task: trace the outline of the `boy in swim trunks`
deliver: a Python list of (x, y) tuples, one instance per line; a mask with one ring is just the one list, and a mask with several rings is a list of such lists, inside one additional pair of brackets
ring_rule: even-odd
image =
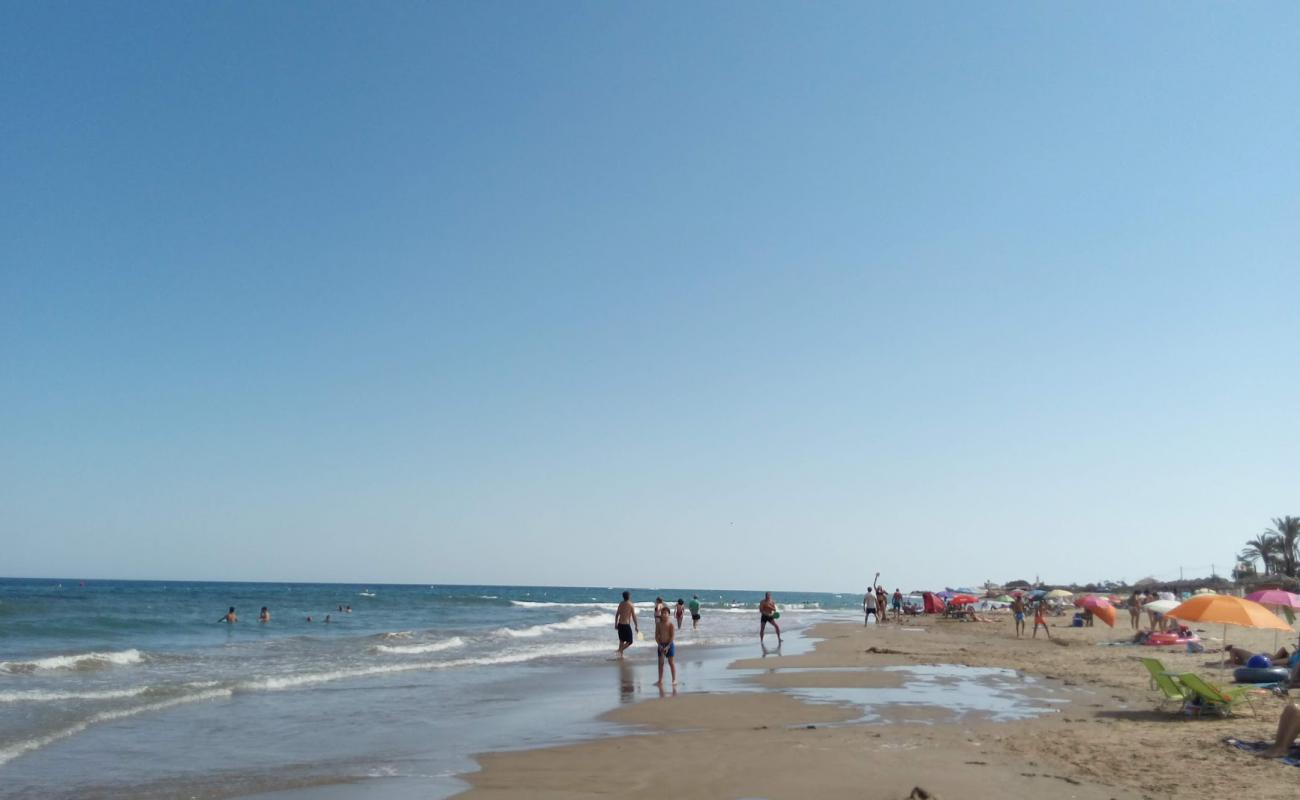
[(658, 680), (654, 685), (663, 686), (663, 672), (666, 659), (671, 671), (673, 685), (677, 685), (677, 676), (675, 664), (675, 628), (670, 618), (670, 613), (666, 604), (661, 607), (656, 624), (655, 636), (658, 652)]
[(1011, 609), (1013, 613), (1017, 639), (1022, 636), (1025, 622), (1025, 607), (1023, 597), (1016, 594), (1011, 604)]
[(1036, 634), (1039, 626), (1041, 625), (1045, 632), (1049, 640), (1052, 638), (1045, 618), (1046, 612), (1046, 602), (1040, 599), (1035, 606), (1035, 614), (1034, 625), (1031, 638), (1036, 638)]
[(622, 594), (622, 601), (617, 608), (615, 624), (619, 640), (618, 657), (623, 658), (624, 651), (634, 642), (633, 627), (639, 632), (639, 628), (634, 607), (630, 600), (630, 592), (625, 590)]

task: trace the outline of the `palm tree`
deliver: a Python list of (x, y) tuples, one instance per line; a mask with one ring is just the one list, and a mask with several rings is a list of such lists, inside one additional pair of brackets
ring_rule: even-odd
[(1247, 542), (1245, 547), (1238, 556), (1241, 560), (1252, 563), (1257, 559), (1263, 561), (1263, 575), (1273, 574), (1279, 562), (1277, 558), (1279, 548), (1273, 532), (1269, 531)]
[(1287, 516), (1282, 518), (1276, 518), (1272, 520), (1274, 527), (1265, 533), (1277, 541), (1280, 558), (1281, 571), (1291, 577), (1296, 577), (1297, 565), (1300, 556), (1297, 552), (1297, 543), (1300, 543), (1300, 517)]

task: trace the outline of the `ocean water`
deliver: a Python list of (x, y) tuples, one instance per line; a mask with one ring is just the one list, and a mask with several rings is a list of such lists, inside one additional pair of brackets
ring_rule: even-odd
[[(0, 797), (233, 797), (285, 791), (312, 796), (443, 797), (460, 787), (453, 775), (473, 767), (474, 752), (542, 745), (609, 732), (594, 716), (616, 704), (652, 696), (655, 664), (653, 641), (634, 644), (626, 663), (614, 664), (613, 614), (622, 588), (151, 582), (0, 579)], [(648, 640), (654, 639), (650, 611), (654, 598), (701, 597), (701, 629), (692, 631), (689, 616), (678, 640), (683, 691), (701, 690), (723, 680), (725, 660), (757, 650), (757, 591), (631, 589)], [(795, 632), (824, 618), (858, 616), (861, 599), (853, 595), (776, 593), (784, 628)], [(240, 621), (230, 626), (217, 620), (234, 605)], [(256, 621), (262, 605), (272, 612), (269, 624)]]

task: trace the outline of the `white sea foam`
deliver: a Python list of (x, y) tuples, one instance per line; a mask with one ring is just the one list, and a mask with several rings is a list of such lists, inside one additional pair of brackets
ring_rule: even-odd
[(461, 637), (453, 637), (446, 640), (423, 644), (401, 645), (379, 645), (374, 648), (375, 652), (390, 654), (424, 654), (462, 647), (465, 643)]
[(106, 711), (95, 714), (75, 724), (52, 733), (16, 742), (0, 750), (0, 766), (20, 756), (81, 732), (95, 724), (124, 718), (143, 713), (161, 710), (182, 704), (225, 697), (230, 697), (231, 689), (211, 689), (206, 691), (125, 709)]
[(47, 702), (53, 702), (79, 700), (99, 700), (118, 699), (137, 696), (149, 691), (150, 687), (144, 686), (134, 688), (113, 690), (67, 691), (26, 690), (6, 691), (0, 691), (0, 703)]
[(143, 655), (139, 650), (131, 649), (123, 651), (95, 652), (49, 657), (30, 661), (0, 662), (0, 672), (17, 673), (27, 673), (44, 670), (101, 668), (113, 665), (127, 665), (139, 663), (143, 660)]
[(540, 624), (519, 629), (511, 628), (501, 628), (496, 631), (496, 635), (514, 638), (536, 638), (548, 633), (554, 632), (586, 629), (604, 626), (612, 626), (612, 620), (608, 615), (599, 613), (590, 613), (574, 616), (560, 622)]

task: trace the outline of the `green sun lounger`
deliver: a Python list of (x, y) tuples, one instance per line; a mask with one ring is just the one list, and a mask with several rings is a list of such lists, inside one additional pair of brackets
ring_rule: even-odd
[(1253, 715), (1256, 711), (1248, 695), (1255, 687), (1239, 686), (1225, 691), (1193, 673), (1178, 674), (1178, 682), (1191, 693), (1183, 708), (1198, 715), (1207, 710), (1222, 715), (1230, 714), (1235, 707), (1244, 701), (1251, 709)]
[(1179, 684), (1159, 660), (1154, 658), (1141, 658), (1141, 662), (1150, 674), (1152, 688), (1160, 692), (1160, 697), (1157, 708), (1162, 709), (1171, 704), (1181, 710), (1192, 695), (1190, 691)]

